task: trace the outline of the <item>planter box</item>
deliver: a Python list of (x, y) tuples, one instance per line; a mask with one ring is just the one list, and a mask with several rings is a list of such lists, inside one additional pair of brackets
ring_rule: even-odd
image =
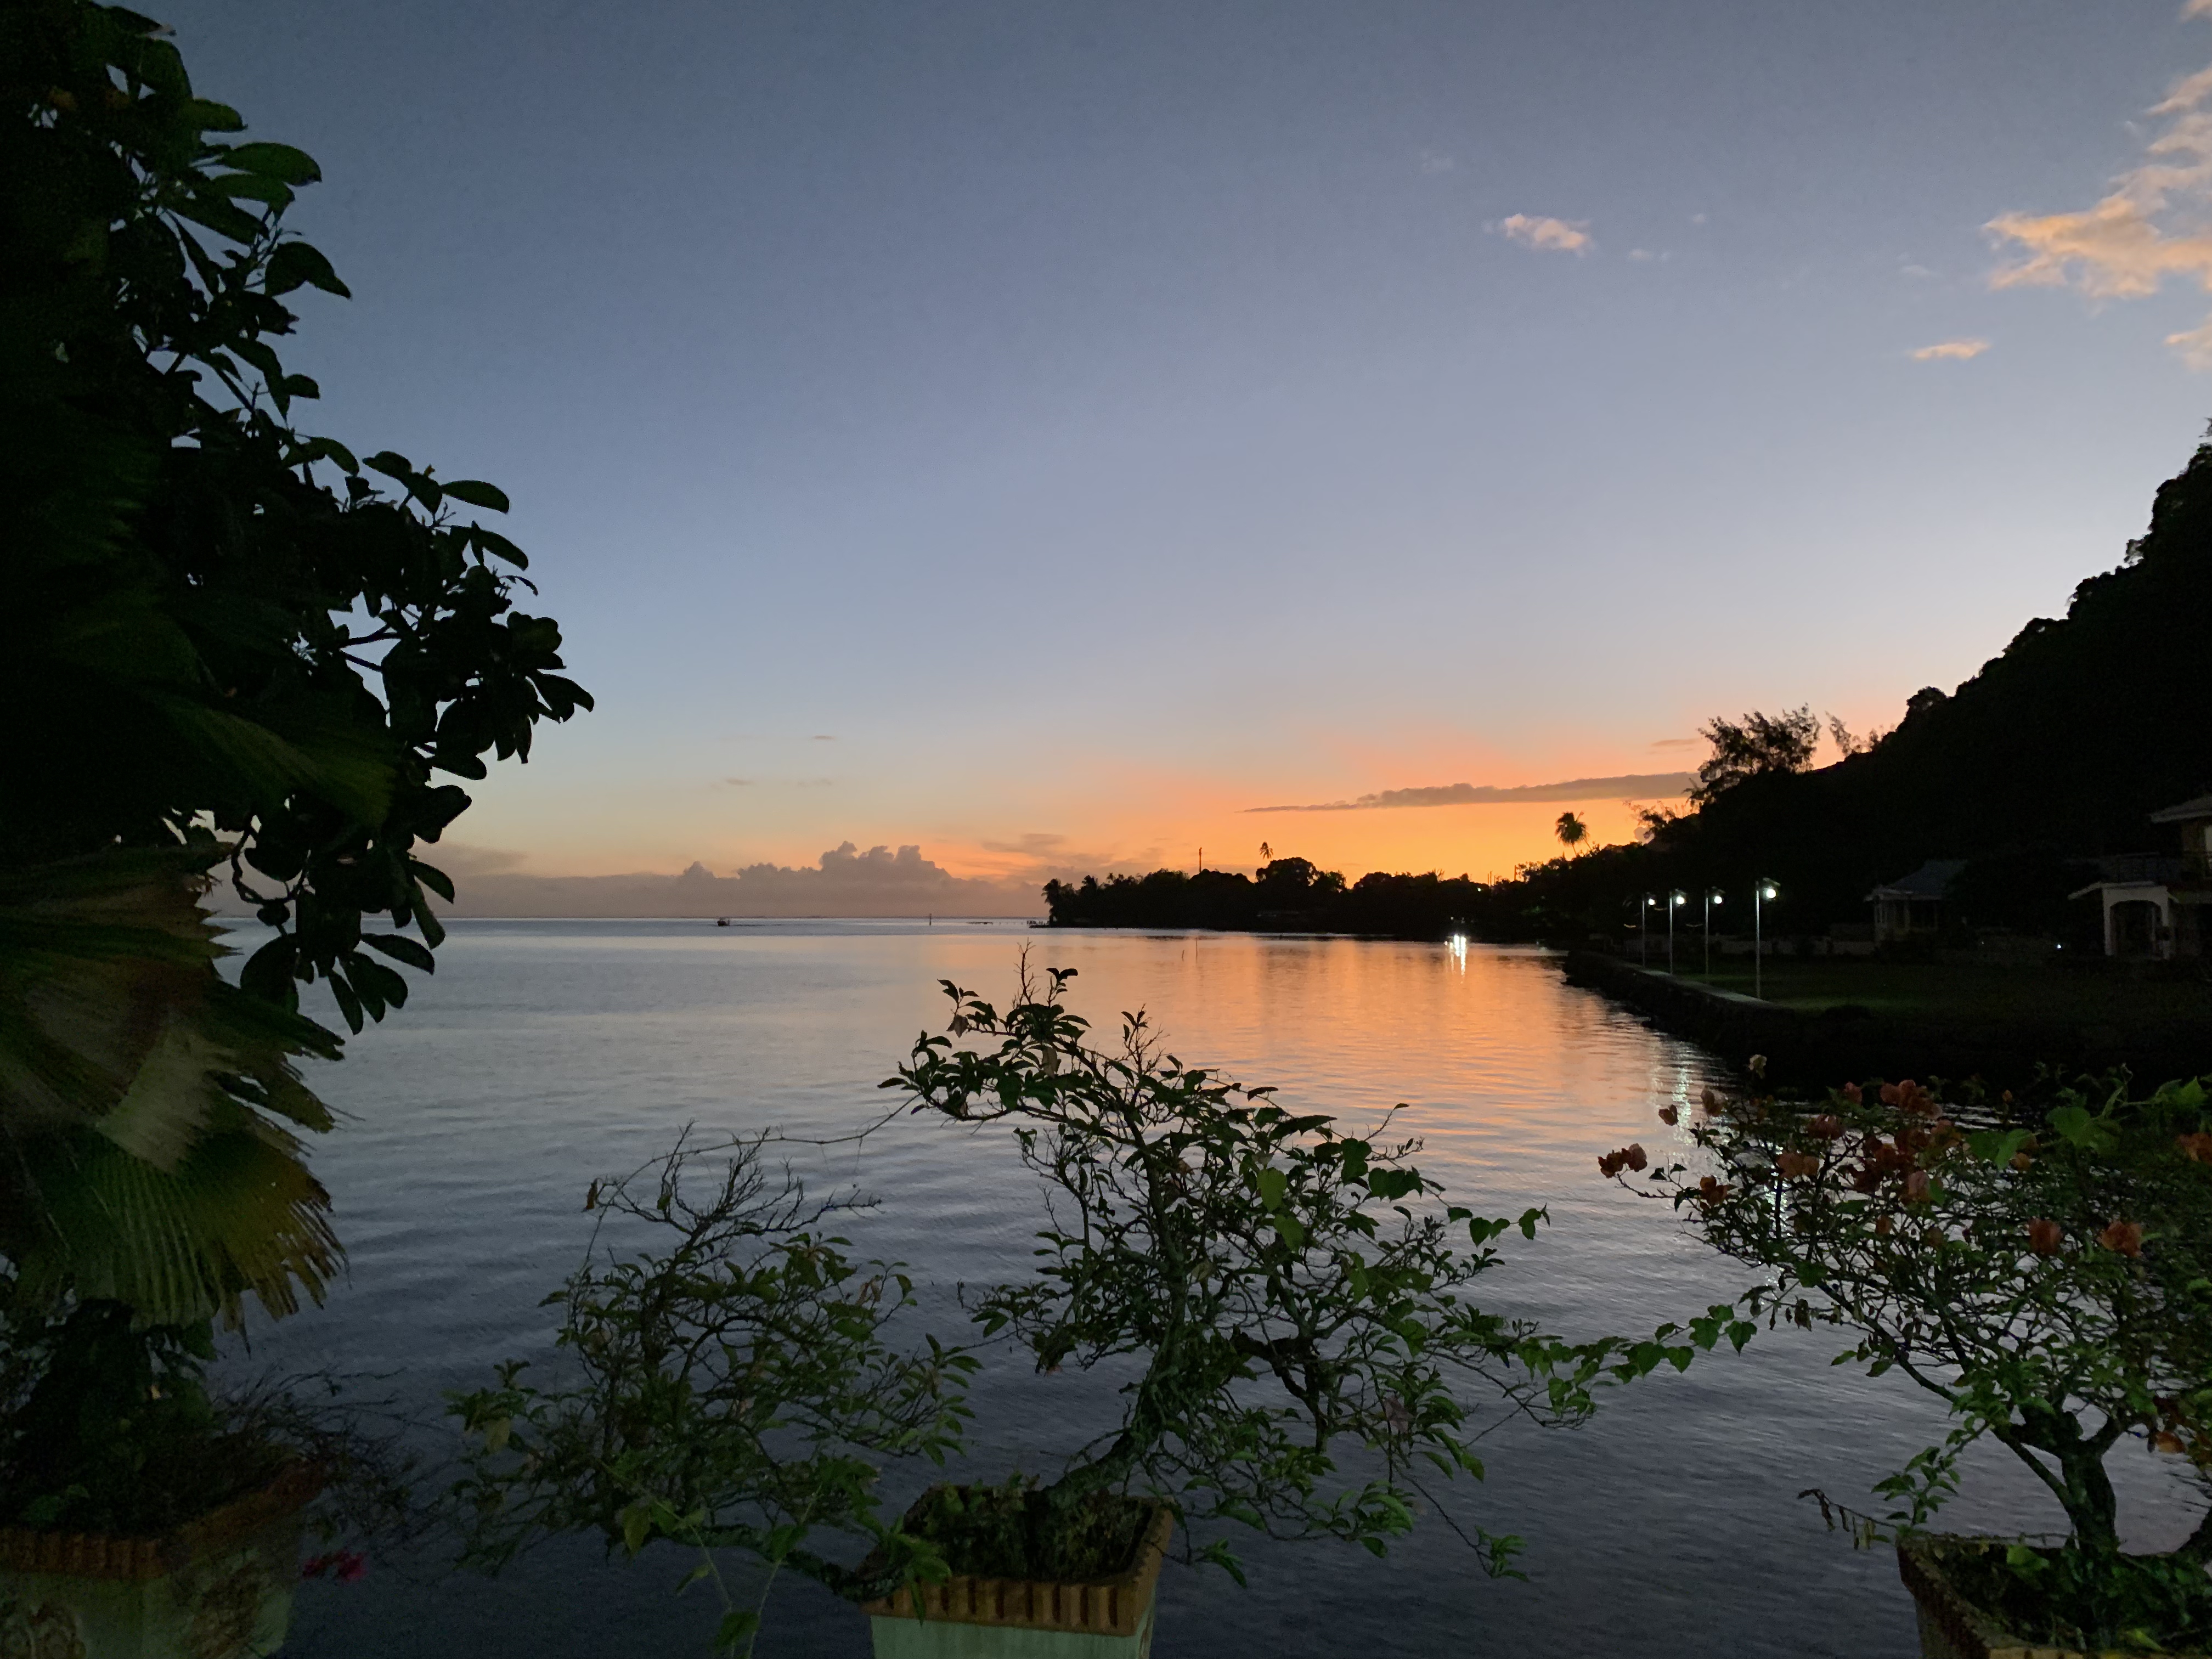
[[(1923, 1659), (2087, 1659), (2077, 1650), (2036, 1644), (2006, 1631), (1959, 1593), (1943, 1568), (1947, 1557), (2006, 1547), (2014, 1540), (1935, 1535), (1898, 1545), (1899, 1572), (1916, 1602)], [(2203, 1655), (2173, 1655), (2170, 1659), (2208, 1659)]]
[(1116, 1575), (1077, 1583), (956, 1575), (944, 1583), (918, 1585), (861, 1605), (870, 1617), (875, 1659), (1146, 1659), (1151, 1650), (1157, 1583), (1174, 1527), (1172, 1512), (1163, 1504), (1157, 1510), (1127, 1570)]
[(133, 1538), (0, 1528), (0, 1654), (32, 1659), (264, 1659), (283, 1643), (299, 1571), (301, 1510), (320, 1489), (320, 1477), (306, 1465), (295, 1464), (260, 1488), (161, 1538)]

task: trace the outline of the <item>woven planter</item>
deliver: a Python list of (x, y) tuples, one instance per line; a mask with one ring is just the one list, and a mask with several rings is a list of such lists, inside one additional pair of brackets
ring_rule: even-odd
[(162, 1537), (135, 1539), (0, 1528), (0, 1655), (8, 1659), (264, 1659), (283, 1643), (298, 1574), (302, 1510), (320, 1489), (320, 1476), (306, 1465), (295, 1463), (263, 1486)]
[[(1901, 1542), (1898, 1547), (1899, 1573), (1916, 1602), (1923, 1659), (2087, 1659), (2079, 1650), (2035, 1644), (2008, 1632), (1959, 1593), (1944, 1568), (1946, 1558), (2005, 1547), (2012, 1540), (1937, 1535)], [(2208, 1656), (2175, 1654), (2168, 1659), (2208, 1659)]]
[(861, 1605), (870, 1618), (876, 1659), (1146, 1659), (1151, 1651), (1157, 1583), (1173, 1530), (1173, 1513), (1163, 1504), (1158, 1508), (1128, 1569), (1115, 1576), (1074, 1583), (957, 1575), (942, 1583), (917, 1585)]

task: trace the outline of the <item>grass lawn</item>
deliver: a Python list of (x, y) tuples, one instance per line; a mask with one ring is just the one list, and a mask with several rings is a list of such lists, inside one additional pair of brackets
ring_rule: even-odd
[[(2129, 977), (2125, 973), (1950, 963), (1902, 964), (1852, 958), (1770, 959), (1763, 968), (1764, 995), (1771, 1002), (1809, 1012), (1854, 1004), (1878, 1015), (1953, 1018), (1976, 1023), (2043, 1020), (2131, 1029), (2157, 1026), (2191, 1027), (2212, 1024), (2212, 981)], [(1749, 996), (1754, 982), (1749, 960), (1732, 959), (1709, 977), (1690, 971), (1679, 976)]]

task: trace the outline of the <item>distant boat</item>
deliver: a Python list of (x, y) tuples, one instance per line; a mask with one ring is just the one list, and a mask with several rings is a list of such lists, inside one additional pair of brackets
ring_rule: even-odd
[(726, 916), (717, 918), (716, 926), (721, 927), (727, 927), (732, 926), (732, 919)]

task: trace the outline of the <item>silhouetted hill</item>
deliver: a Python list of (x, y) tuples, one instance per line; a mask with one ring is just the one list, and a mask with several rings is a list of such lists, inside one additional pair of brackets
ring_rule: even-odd
[[(1643, 893), (1720, 887), (1741, 908), (1754, 878), (1773, 878), (1783, 890), (1770, 918), (1778, 933), (1868, 920), (1867, 891), (1934, 857), (1969, 860), (1953, 893), (1981, 922), (2058, 931), (2066, 922), (2065, 893), (2097, 855), (2166, 849), (2147, 814), (2212, 787), (2212, 442), (2156, 493), (2149, 528), (2119, 567), (2081, 583), (2063, 619), (2032, 619), (2000, 654), (1949, 696), (1931, 688), (1915, 695), (1899, 726), (1873, 750), (1820, 770), (1752, 776), (1656, 832), (1650, 842), (1559, 859), (1494, 884), (1380, 874), (1332, 887), (1302, 860), (1278, 860), (1259, 883), (1220, 872), (1174, 873), (1047, 889), (1055, 921), (1127, 926), (1279, 927), (1433, 936), (1465, 922), (1492, 938), (1618, 936)], [(1837, 639), (1835, 651), (1880, 650), (1881, 641)], [(1310, 873), (1304, 884), (1268, 873), (1294, 864)]]

